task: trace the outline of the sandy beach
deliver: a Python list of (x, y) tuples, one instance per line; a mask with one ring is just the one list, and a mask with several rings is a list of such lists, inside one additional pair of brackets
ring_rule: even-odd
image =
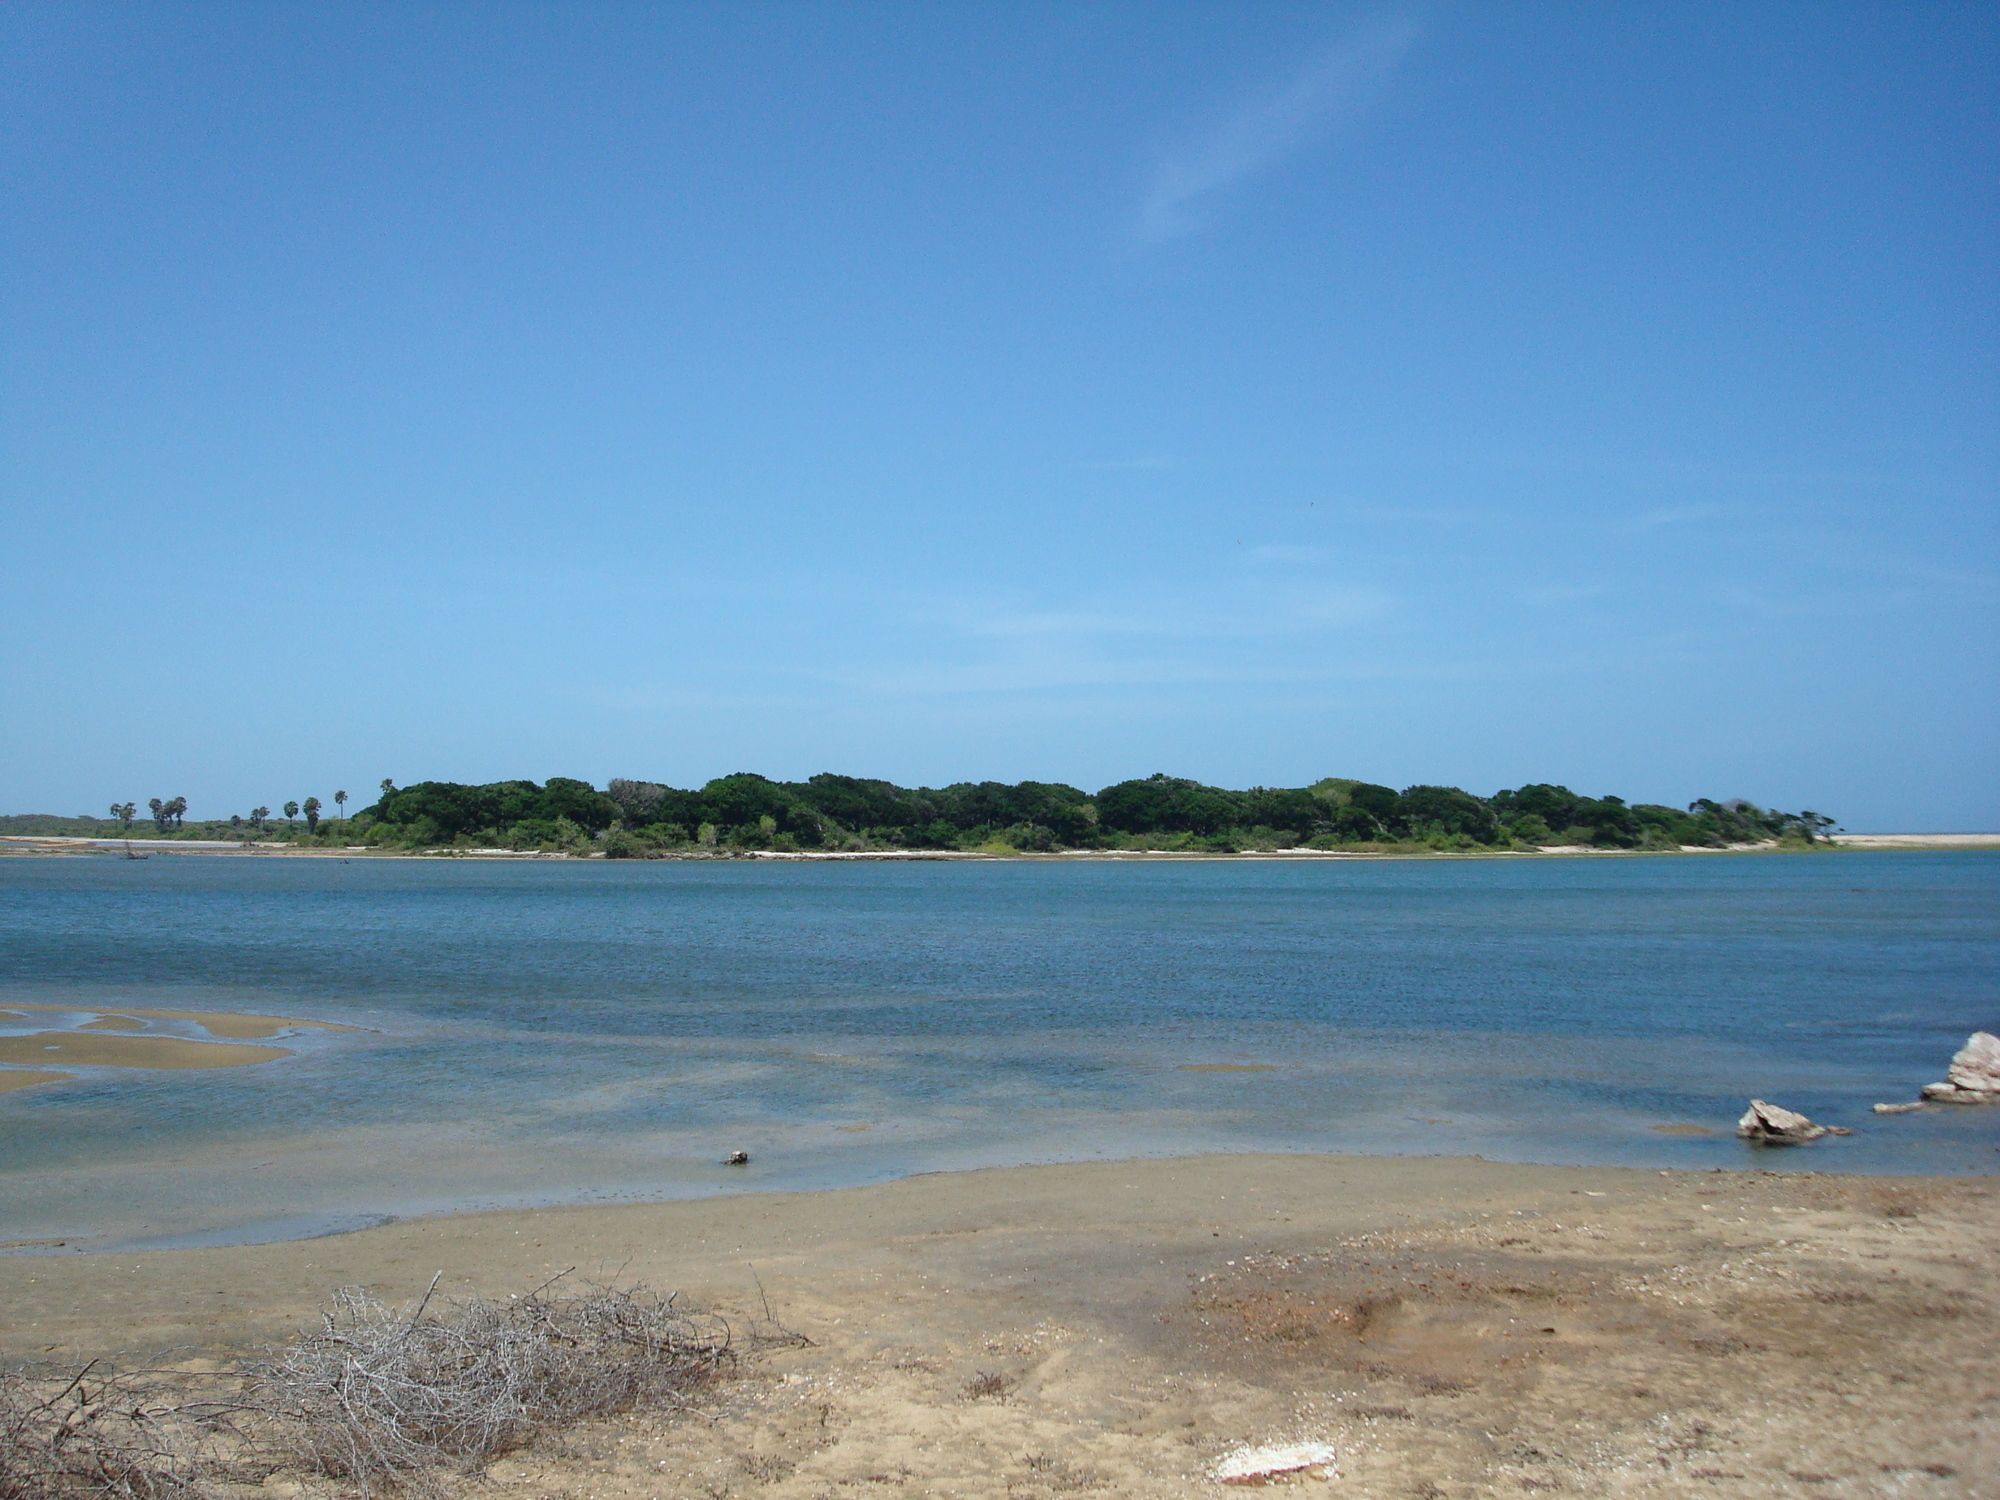
[[(1296, 848), (1228, 853), (1151, 850), (1065, 850), (1047, 853), (946, 850), (768, 851), (685, 852), (659, 856), (669, 860), (745, 859), (776, 863), (1012, 861), (1031, 862), (1121, 861), (1147, 863), (1238, 861), (1345, 861), (1570, 858), (1633, 858), (1672, 854), (1701, 855), (1777, 852), (1777, 844), (1746, 844), (1715, 848), (1688, 845), (1675, 850), (1630, 850), (1579, 845), (1549, 845), (1537, 849), (1436, 852)], [(577, 854), (496, 848), (448, 848), (413, 850), (358, 845), (332, 848), (301, 847), (283, 842), (91, 839), (65, 836), (0, 836), (0, 857), (115, 857), (128, 848), (152, 855), (246, 858), (480, 860), (577, 862), (605, 857), (601, 853)], [(2000, 833), (1904, 834), (1841, 834), (1826, 841), (1839, 849), (2000, 849)]]
[(2000, 1456), (2000, 1385), (1992, 1361), (2000, 1182), (1502, 1166), (1475, 1160), (1246, 1156), (1021, 1168), (931, 1176), (851, 1191), (420, 1219), (329, 1239), (137, 1255), (24, 1254), (0, 1258), (0, 1357), (65, 1366), (108, 1353), (141, 1360), (164, 1348), (226, 1360), (305, 1323), (336, 1284), (412, 1301), (439, 1270), (445, 1291), (522, 1292), (558, 1272), (645, 1282), (743, 1320), (769, 1309), (812, 1346), (759, 1356), (698, 1416), (636, 1415), (582, 1430), (560, 1451), (505, 1458), (491, 1476), (504, 1494), (563, 1496), (1182, 1496), (1221, 1493), (1211, 1466), (1241, 1444), (1323, 1440), (1340, 1452), (1331, 1494), (1437, 1497), (1499, 1494), (1957, 1496), (1989, 1493)]

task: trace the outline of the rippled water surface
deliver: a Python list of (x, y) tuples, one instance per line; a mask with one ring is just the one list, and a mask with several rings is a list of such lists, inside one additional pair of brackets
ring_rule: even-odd
[[(1974, 1028), (2000, 1026), (2000, 857), (1984, 853), (1849, 852), (1830, 855), (1304, 863), (505, 863), (159, 857), (0, 860), (0, 1004), (240, 1010), (351, 1023), (366, 1030), (290, 1037), (294, 1058), (202, 1073), (89, 1069), (73, 1083), (0, 1095), (0, 1240), (141, 1244), (292, 1234), (437, 1208), (832, 1185), (956, 1166), (1216, 1149), (1479, 1153), (1513, 1160), (1707, 1166), (1751, 1159), (1727, 1132), (1753, 1092), (1858, 1131), (1760, 1164), (1877, 1171), (2000, 1171), (2000, 1108), (1876, 1119), (1871, 1102), (1912, 1097)], [(734, 1148), (752, 1152), (747, 1171), (717, 1165)]]

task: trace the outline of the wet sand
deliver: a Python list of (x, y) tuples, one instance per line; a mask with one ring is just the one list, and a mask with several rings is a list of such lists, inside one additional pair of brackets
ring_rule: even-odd
[(557, 1454), (506, 1459), (491, 1476), (502, 1489), (531, 1496), (1184, 1496), (1217, 1494), (1208, 1466), (1240, 1443), (1327, 1441), (1341, 1453), (1333, 1494), (1428, 1497), (1502, 1494), (1964, 1496), (1985, 1492), (2000, 1459), (2000, 1384), (1990, 1354), (2000, 1253), (2000, 1182), (1503, 1166), (1473, 1160), (1245, 1156), (1025, 1168), (931, 1176), (851, 1191), (436, 1218), (322, 1240), (173, 1252), (0, 1256), (0, 1356), (68, 1364), (118, 1350), (139, 1358), (174, 1344), (226, 1358), (307, 1322), (329, 1287), (352, 1282), (412, 1302), (440, 1269), (446, 1290), (522, 1291), (560, 1271), (644, 1281), (745, 1320), (769, 1309), (814, 1346), (757, 1358), (703, 1419), (647, 1414), (585, 1428)]
[(76, 1076), (69, 1073), (39, 1069), (17, 1068), (0, 1068), (0, 1094), (68, 1080)]
[(31, 1034), (0, 1037), (0, 1063), (17, 1065), (51, 1063), (80, 1066), (179, 1070), (246, 1066), (292, 1056), (288, 1049), (231, 1042), (202, 1042), (163, 1036), (138, 1036), (41, 1030)]

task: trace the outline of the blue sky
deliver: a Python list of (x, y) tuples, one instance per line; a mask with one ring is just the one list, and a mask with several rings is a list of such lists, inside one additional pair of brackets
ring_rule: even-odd
[(1036, 777), (1092, 786), (1161, 769), (1238, 786), (1344, 775), (1490, 790), (1540, 778), (1651, 801), (1734, 795), (1833, 812), (1853, 828), (2000, 828), (2000, 13), (1987, 6), (353, 6), (24, 5), (0, 15), (0, 811), (100, 811), (111, 799), (187, 794), (195, 816), (421, 778), (876, 774), (907, 782)]

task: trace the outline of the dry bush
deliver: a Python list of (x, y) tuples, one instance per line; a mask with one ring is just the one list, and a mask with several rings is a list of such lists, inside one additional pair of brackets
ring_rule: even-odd
[(26, 1374), (0, 1375), (0, 1500), (64, 1500), (68, 1497), (95, 1496), (137, 1500), (187, 1500), (209, 1494), (208, 1480), (224, 1472), (211, 1447), (220, 1404), (176, 1404), (176, 1378), (169, 1373), (99, 1374), (95, 1362), (67, 1380)]
[(337, 1294), (318, 1331), (302, 1335), (251, 1370), (253, 1399), (277, 1420), (275, 1439), (305, 1468), (353, 1481), (368, 1493), (446, 1468), (466, 1470), (573, 1422), (638, 1406), (680, 1406), (733, 1359), (731, 1329), (721, 1318), (692, 1314), (641, 1288), (583, 1287), (572, 1293), (552, 1293), (554, 1283), (502, 1303), (480, 1298), (442, 1300), (434, 1311), (431, 1292), (412, 1310), (394, 1310), (353, 1288)]
[(1016, 1383), (1011, 1377), (999, 1372), (979, 1371), (962, 1385), (961, 1394), (967, 1401), (992, 1400), (1004, 1400)]
[(1924, 1195), (1907, 1187), (1895, 1186), (1877, 1187), (1872, 1195), (1875, 1208), (1885, 1217), (1893, 1219), (1913, 1219), (1919, 1217), (1926, 1204)]
[[(393, 1310), (356, 1289), (337, 1293), (320, 1326), (245, 1369), (199, 1374), (173, 1369), (101, 1374), (93, 1363), (71, 1378), (0, 1374), (0, 1500), (206, 1500), (290, 1466), (333, 1477), (368, 1495), (395, 1488), (427, 1489), (443, 1471), (465, 1471), (580, 1420), (638, 1407), (680, 1407), (737, 1357), (727, 1322), (687, 1311), (643, 1288), (586, 1287), (556, 1292), (559, 1277), (532, 1293), (498, 1302), (480, 1298), (433, 1300), (438, 1280), (415, 1307)], [(751, 1326), (745, 1342), (750, 1349), (803, 1340), (768, 1322)]]

